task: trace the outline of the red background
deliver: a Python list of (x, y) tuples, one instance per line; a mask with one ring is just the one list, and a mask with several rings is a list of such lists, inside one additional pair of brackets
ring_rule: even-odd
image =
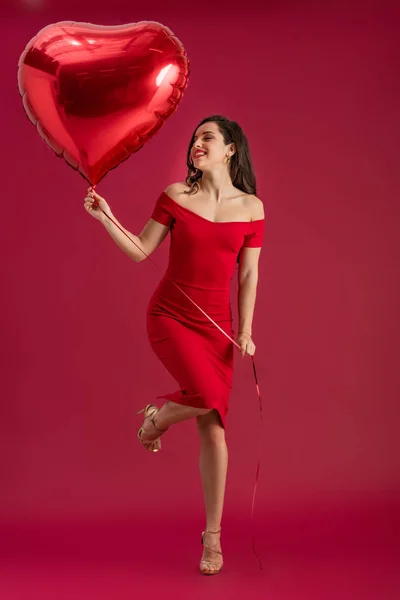
[[(249, 3), (236, 8), (228, 2), (160, 3), (46, 1), (33, 10), (16, 1), (2, 0), (0, 48), (2, 76), (0, 103), (3, 130), (0, 154), (2, 177), (1, 245), (2, 267), (2, 398), (0, 408), (0, 518), (6, 556), (63, 551), (97, 552), (106, 538), (108, 548), (147, 548), (144, 558), (167, 562), (174, 573), (197, 561), (197, 538), (203, 524), (203, 503), (197, 464), (198, 444), (195, 423), (189, 422), (171, 429), (159, 456), (144, 452), (135, 438), (140, 419), (134, 413), (160, 393), (175, 391), (176, 384), (151, 352), (145, 333), (145, 308), (162, 271), (145, 261), (137, 266), (120, 252), (100, 224), (83, 211), (86, 182), (48, 149), (25, 116), (16, 83), (18, 56), (41, 27), (65, 18), (108, 25), (154, 19), (170, 27), (186, 47), (191, 63), (191, 77), (182, 103), (160, 132), (139, 152), (105, 178), (98, 188), (125, 227), (136, 234), (142, 229), (162, 188), (185, 177), (185, 153), (193, 128), (208, 114), (221, 113), (239, 122), (248, 135), (258, 182), (258, 192), (268, 215), (255, 320), (256, 360), (264, 406), (263, 451), (255, 519), (259, 551), (262, 556), (316, 541), (348, 547), (357, 539), (369, 547), (391, 544), (399, 502), (400, 462), (398, 435), (399, 360), (398, 277), (399, 185), (398, 154), (399, 126), (399, 16), (394, 3), (281, 2)], [(237, 360), (227, 430), (230, 455), (224, 526), (234, 564), (239, 568), (257, 569), (249, 542), (251, 498), (260, 438), (260, 419), (250, 360)], [(166, 265), (168, 241), (152, 257), (163, 269)], [(135, 535), (137, 524), (157, 523), (152, 532)], [(166, 539), (160, 549), (158, 531)]]

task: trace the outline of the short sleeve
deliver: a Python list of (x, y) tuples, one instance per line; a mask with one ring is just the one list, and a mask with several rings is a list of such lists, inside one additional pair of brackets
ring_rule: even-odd
[(171, 202), (168, 196), (163, 192), (162, 192), (156, 202), (151, 218), (156, 221), (166, 226), (170, 227), (174, 220), (173, 214), (172, 213)]
[(260, 219), (255, 221), (250, 222), (249, 233), (245, 234), (245, 239), (242, 247), (249, 247), (256, 248), (261, 247), (263, 243), (264, 231), (264, 225), (265, 219)]

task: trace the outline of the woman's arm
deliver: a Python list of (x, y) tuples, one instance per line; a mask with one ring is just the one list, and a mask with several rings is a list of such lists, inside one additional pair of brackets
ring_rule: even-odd
[(165, 238), (169, 231), (169, 227), (151, 219), (147, 223), (140, 234), (137, 236), (125, 229), (118, 221), (112, 213), (111, 209), (106, 200), (89, 187), (87, 196), (84, 201), (85, 208), (91, 215), (102, 223), (111, 237), (120, 249), (136, 262), (141, 262), (157, 248)]
[[(141, 233), (137, 236), (125, 229), (111, 213), (111, 217), (115, 222), (125, 233), (121, 232), (116, 225), (105, 216), (102, 221), (105, 228), (119, 248), (127, 254), (130, 258), (136, 262), (141, 262), (157, 248), (165, 238), (169, 231), (168, 227), (151, 219), (146, 224)], [(133, 242), (129, 241), (128, 236)]]
[[(258, 279), (258, 269), (261, 247), (242, 247), (240, 254), (238, 276), (238, 302), (239, 324), (237, 342), (240, 347), (242, 356), (247, 353), (253, 355), (255, 351), (255, 346), (252, 340), (252, 327), (256, 298)], [(248, 198), (251, 203), (252, 220), (264, 219), (264, 207), (262, 201), (254, 195)]]
[(238, 277), (238, 302), (239, 326), (238, 333), (245, 333), (252, 337), (252, 326), (256, 297), (258, 278), (258, 265), (261, 248), (242, 248), (240, 255), (240, 259)]

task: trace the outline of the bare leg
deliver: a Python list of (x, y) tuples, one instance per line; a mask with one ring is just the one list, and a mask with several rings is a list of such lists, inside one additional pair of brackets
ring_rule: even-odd
[(156, 424), (158, 428), (165, 429), (174, 424), (202, 415), (209, 413), (212, 409), (201, 409), (183, 405), (169, 401), (167, 401), (156, 415)]
[[(220, 529), (223, 509), (228, 461), (228, 451), (225, 439), (225, 432), (217, 412), (213, 410), (204, 415), (197, 417), (198, 430), (200, 435), (201, 445), (199, 464), (203, 489), (206, 512), (206, 531), (216, 532)], [(200, 567), (203, 572), (210, 574), (219, 571), (222, 564), (222, 556), (209, 549), (206, 545), (217, 551), (221, 551), (220, 533), (204, 533), (204, 549)]]
[(205, 415), (213, 410), (211, 409), (200, 409), (168, 401), (159, 409), (154, 420), (154, 424), (149, 420), (144, 423), (144, 429), (142, 435), (143, 439), (149, 441), (158, 437), (161, 433), (156, 429), (165, 430), (172, 425), (201, 415)]

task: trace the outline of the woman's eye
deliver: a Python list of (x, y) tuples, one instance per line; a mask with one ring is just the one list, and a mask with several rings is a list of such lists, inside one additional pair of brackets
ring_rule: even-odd
[[(206, 142), (207, 141), (214, 139), (212, 137), (212, 136), (207, 136), (203, 138)], [(196, 142), (196, 140), (194, 140), (193, 145), (193, 147)]]

